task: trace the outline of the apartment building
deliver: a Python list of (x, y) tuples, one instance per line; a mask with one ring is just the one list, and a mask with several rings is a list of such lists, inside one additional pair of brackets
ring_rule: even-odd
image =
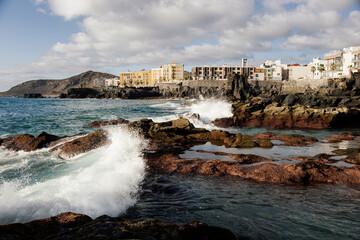
[(265, 79), (265, 77), (264, 68), (255, 68), (254, 79), (255, 80), (260, 81), (264, 81)]
[(163, 68), (154, 68), (150, 70), (150, 85), (153, 86), (154, 86), (164, 81), (163, 74)]
[(253, 80), (254, 78), (255, 67), (249, 66), (226, 66), (228, 65), (219, 66), (213, 65), (215, 66), (204, 65), (206, 66), (198, 66), (192, 67), (191, 75), (194, 80), (227, 80), (229, 75), (232, 74), (239, 74), (244, 75), (248, 77), (248, 79)]
[(326, 69), (326, 76), (332, 78), (336, 78), (348, 76), (353, 72), (358, 72), (360, 68), (359, 63), (360, 51), (360, 47), (348, 47), (350, 48), (345, 48), (342, 50), (334, 50), (326, 54), (325, 53), (324, 59), (327, 60), (325, 67)]
[(182, 81), (184, 78), (184, 65), (182, 64), (178, 64), (174, 62), (170, 63), (172, 64), (163, 65), (159, 68), (162, 68), (162, 73), (163, 81), (166, 82)]
[(313, 61), (309, 63), (310, 69), (312, 73), (312, 78), (315, 79), (322, 79), (324, 77), (325, 67), (327, 63), (327, 61), (325, 60), (323, 60), (319, 57), (315, 57), (317, 58), (313, 58)]
[(151, 82), (150, 81), (150, 72), (144, 69), (138, 72), (129, 72), (131, 71), (125, 72), (121, 72), (120, 75), (120, 82), (119, 87), (132, 86), (138, 87), (141, 86), (149, 86)]
[(111, 88), (113, 87), (117, 87), (120, 85), (120, 81), (119, 78), (112, 78), (110, 79), (105, 79), (105, 87)]
[(285, 79), (283, 75), (284, 75), (284, 71), (283, 73), (284, 67), (285, 69), (287, 65), (283, 64), (281, 64), (281, 60), (271, 61), (273, 60), (268, 60), (266, 61), (259, 66), (264, 69), (264, 80), (281, 80)]

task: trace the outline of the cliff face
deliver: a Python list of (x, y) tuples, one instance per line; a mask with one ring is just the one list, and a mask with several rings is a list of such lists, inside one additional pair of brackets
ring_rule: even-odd
[(22, 97), (24, 94), (35, 93), (39, 93), (44, 96), (57, 96), (61, 93), (66, 93), (70, 88), (91, 87), (95, 78), (113, 78), (117, 76), (111, 74), (91, 71), (87, 71), (78, 75), (70, 77), (65, 79), (57, 80), (33, 80), (22, 83), (17, 85), (13, 87), (9, 90), (5, 92), (0, 93), (0, 97), (18, 96)]

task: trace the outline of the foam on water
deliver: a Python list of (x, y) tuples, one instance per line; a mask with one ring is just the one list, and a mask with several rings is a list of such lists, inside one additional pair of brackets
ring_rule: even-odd
[(201, 120), (205, 123), (209, 123), (214, 120), (218, 118), (224, 118), (233, 116), (232, 111), (232, 104), (225, 101), (219, 100), (207, 100), (205, 101), (201, 101), (190, 105), (190, 111), (193, 115), (193, 113), (198, 113), (200, 116)]
[[(29, 174), (28, 178), (38, 178), (41, 180), (35, 181), (24, 181), (24, 176), (4, 182), (0, 185), (0, 224), (15, 222), (24, 222), (40, 218), (52, 216), (62, 212), (70, 211), (82, 213), (95, 217), (105, 214), (112, 216), (117, 216), (131, 206), (136, 203), (136, 197), (133, 195), (138, 191), (138, 187), (144, 177), (145, 171), (145, 165), (141, 155), (141, 151), (144, 146), (144, 142), (140, 137), (121, 128), (108, 128), (108, 130), (112, 143), (109, 145), (85, 154), (80, 157), (64, 162), (60, 167), (54, 168), (56, 172), (52, 172), (45, 177), (40, 178), (36, 173)], [(30, 153), (32, 162), (41, 161), (36, 159), (36, 154)], [(13, 166), (14, 168), (29, 167), (26, 163), (22, 165), (17, 164)], [(49, 158), (45, 161), (53, 161), (53, 159)]]

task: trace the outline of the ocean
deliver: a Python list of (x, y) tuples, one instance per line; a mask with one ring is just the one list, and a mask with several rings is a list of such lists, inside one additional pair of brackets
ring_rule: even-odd
[[(157, 174), (148, 174), (142, 154), (148, 142), (137, 134), (119, 127), (107, 127), (112, 144), (68, 160), (61, 159), (47, 149), (30, 152), (10, 152), (0, 147), (0, 224), (31, 221), (69, 211), (86, 214), (94, 218), (102, 215), (119, 216), (134, 220), (143, 220), (153, 218), (174, 223), (182, 223), (197, 220), (208, 224), (227, 228), (239, 236), (245, 236), (257, 239), (360, 239), (360, 187), (337, 185), (287, 186), (252, 182), (233, 177), (192, 176)], [(217, 100), (130, 100), (108, 99), (40, 99), (0, 98), (0, 139), (25, 133), (36, 135), (43, 131), (60, 136), (68, 136), (95, 131), (86, 125), (92, 121), (116, 119), (121, 117), (132, 121), (148, 117), (158, 122), (175, 119), (181, 116), (188, 117), (195, 126), (216, 129), (210, 122), (218, 117), (231, 117), (231, 104)], [(321, 141), (308, 147), (284, 147), (276, 144), (272, 149), (227, 149), (209, 144), (194, 147), (185, 152), (181, 157), (190, 159), (196, 157), (207, 159), (217, 157), (207, 153), (200, 153), (195, 150), (218, 150), (236, 153), (251, 153), (269, 157), (281, 161), (296, 156), (313, 156), (319, 153), (328, 153), (337, 148), (345, 148), (351, 146), (350, 142), (331, 144)], [(345, 130), (276, 130), (261, 128), (226, 129), (251, 135), (271, 130), (276, 133), (297, 133), (322, 139)], [(200, 114), (200, 120), (191, 116), (195, 113)]]

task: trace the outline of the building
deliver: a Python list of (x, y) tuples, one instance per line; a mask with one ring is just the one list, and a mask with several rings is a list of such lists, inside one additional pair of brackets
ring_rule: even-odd
[(198, 66), (192, 67), (191, 75), (194, 80), (227, 80), (229, 75), (232, 74), (238, 74), (243, 75), (248, 77), (248, 79), (253, 80), (254, 78), (255, 67), (232, 66), (222, 65), (224, 66), (219, 66), (213, 65), (215, 66), (204, 65), (206, 66)]
[(119, 78), (112, 78), (110, 79), (105, 79), (105, 87), (110, 88), (115, 88), (119, 87), (120, 83), (120, 82)]
[(312, 76), (310, 76), (314, 79), (322, 79), (324, 77), (324, 73), (326, 69), (325, 68), (327, 61), (325, 60), (323, 60), (319, 57), (315, 57), (317, 58), (313, 58), (313, 61), (309, 63), (310, 69), (312, 73)]
[(164, 83), (165, 82), (169, 82), (180, 81), (184, 80), (184, 65), (182, 64), (178, 64), (174, 62), (170, 63), (172, 64), (163, 65), (161, 66), (162, 70), (162, 75)]
[(157, 85), (162, 82), (164, 81), (163, 74), (163, 68), (154, 68), (150, 70), (150, 85), (153, 86)]
[(305, 66), (298, 64), (294, 64), (287, 66), (288, 74), (288, 79), (291, 80), (297, 80), (308, 79), (312, 74), (310, 65), (303, 65)]
[(360, 68), (359, 63), (360, 51), (360, 47), (348, 47), (350, 48), (345, 48), (342, 50), (335, 50), (325, 54), (324, 59), (327, 60), (325, 68), (326, 70), (326, 77), (335, 78), (344, 77), (348, 76), (353, 72), (358, 72)]
[(283, 64), (281, 64), (281, 60), (271, 61), (272, 60), (268, 60), (266, 61), (259, 66), (264, 69), (264, 75), (265, 79), (263, 80), (281, 80), (285, 79), (283, 76), (283, 68), (287, 66)]
[(255, 68), (254, 80), (260, 81), (264, 81), (265, 79), (264, 68)]
[(120, 82), (119, 87), (132, 86), (130, 87), (150, 86), (151, 82), (150, 81), (150, 72), (144, 69), (138, 72), (129, 72), (131, 71), (125, 72), (121, 72), (120, 75)]

